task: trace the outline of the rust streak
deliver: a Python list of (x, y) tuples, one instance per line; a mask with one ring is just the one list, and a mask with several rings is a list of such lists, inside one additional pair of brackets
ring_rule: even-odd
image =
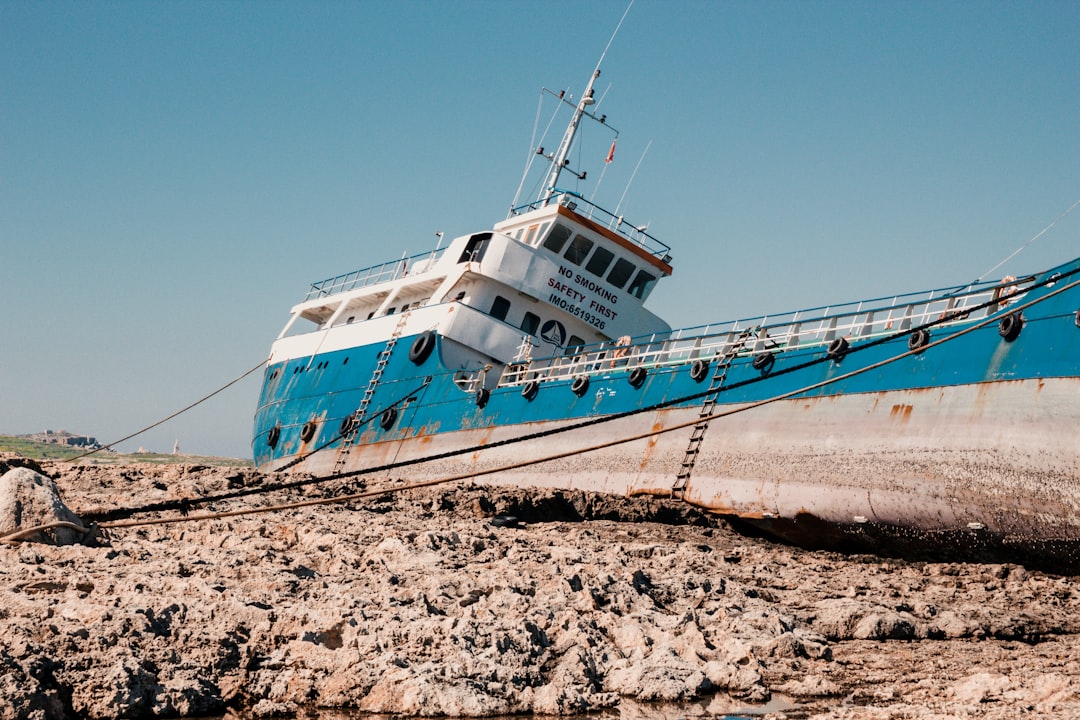
[(903, 424), (909, 421), (914, 406), (907, 404), (894, 404), (890, 411), (890, 417), (899, 419)]

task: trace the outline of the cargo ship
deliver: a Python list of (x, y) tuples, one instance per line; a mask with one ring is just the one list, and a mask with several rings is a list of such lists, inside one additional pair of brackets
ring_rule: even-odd
[(537, 197), (513, 203), (507, 218), (418, 255), (389, 260), (311, 284), (272, 346), (256, 410), (252, 446), (256, 466), (265, 471), (293, 470), (328, 477), (360, 476), (389, 482), (467, 478), (484, 483), (670, 497), (722, 514), (740, 525), (812, 547), (883, 551), (944, 551), (960, 558), (1016, 559), (1068, 570), (1077, 566), (1080, 512), (1080, 257), (1034, 273), (678, 329), (647, 308), (650, 293), (673, 274), (673, 250), (650, 231), (562, 186), (563, 178), (585, 176), (569, 165), (580, 124), (598, 122), (617, 135), (593, 102), (598, 66), (580, 97), (546, 91), (571, 116), (555, 152), (536, 151), (543, 177)]

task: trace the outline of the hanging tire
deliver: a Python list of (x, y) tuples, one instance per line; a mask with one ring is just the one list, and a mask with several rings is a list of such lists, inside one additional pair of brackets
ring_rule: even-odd
[(921, 352), (921, 351), (930, 341), (930, 332), (924, 329), (919, 329), (909, 335), (907, 344), (909, 351)]
[(529, 380), (522, 388), (521, 393), (522, 397), (531, 402), (537, 395), (540, 387), (538, 380)]
[(270, 448), (275, 448), (280, 438), (280, 427), (276, 425), (268, 431), (266, 442)]
[(1019, 312), (1014, 312), (1001, 318), (998, 329), (999, 335), (1008, 342), (1012, 342), (1018, 337), (1022, 330), (1023, 324), (1023, 320)]
[(628, 381), (631, 386), (636, 389), (641, 387), (647, 378), (648, 372), (645, 367), (637, 366), (628, 374)]
[(690, 373), (691, 378), (697, 382), (702, 382), (707, 377), (710, 367), (709, 362), (698, 359), (693, 362), (691, 366)]
[(827, 349), (827, 356), (838, 362), (845, 356), (850, 348), (848, 340), (844, 337), (840, 337), (834, 339), (829, 345)]
[(1077, 311), (1074, 317), (1074, 325), (1078, 328), (1080, 328), (1080, 310), (1077, 310)]
[(312, 440), (316, 434), (317, 425), (315, 420), (309, 421), (302, 427), (300, 435), (302, 442), (306, 443)]
[(575, 378), (571, 386), (572, 392), (579, 397), (583, 396), (588, 390), (590, 383), (590, 379), (586, 376), (582, 375)]
[(394, 425), (396, 421), (398, 413), (397, 408), (393, 406), (386, 409), (381, 415), (379, 421), (380, 427), (384, 430), (390, 430)]
[(409, 358), (414, 364), (419, 365), (423, 364), (431, 354), (434, 349), (436, 342), (436, 337), (434, 332), (429, 330), (416, 337), (409, 351)]
[(345, 436), (351, 433), (356, 426), (356, 419), (354, 415), (349, 415), (342, 420), (339, 427), (339, 433), (341, 436)]
[(477, 390), (475, 394), (475, 403), (478, 408), (484, 408), (490, 398), (490, 390), (482, 387)]
[(773, 353), (769, 352), (762, 352), (754, 357), (751, 363), (752, 367), (763, 374), (768, 374), (771, 370), (775, 361), (775, 357)]

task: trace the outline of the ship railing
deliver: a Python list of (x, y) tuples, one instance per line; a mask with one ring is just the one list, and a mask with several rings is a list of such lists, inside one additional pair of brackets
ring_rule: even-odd
[(1034, 277), (1006, 283), (985, 283), (863, 301), (835, 306), (822, 306), (774, 316), (760, 316), (639, 337), (571, 348), (562, 354), (533, 359), (522, 356), (505, 371), (500, 385), (517, 385), (533, 380), (569, 380), (581, 375), (596, 375), (633, 367), (659, 368), (686, 364), (696, 359), (713, 360), (722, 356), (749, 357), (761, 353), (826, 346), (841, 336), (851, 342), (878, 338), (907, 331), (935, 321), (935, 328), (968, 324), (1018, 304)]
[(549, 200), (538, 200), (512, 208), (511, 215), (516, 215), (535, 210), (556, 202), (570, 210), (599, 224), (617, 233), (656, 257), (666, 262), (670, 261), (670, 247), (647, 232), (647, 226), (636, 226), (626, 221), (624, 217), (613, 213), (587, 200), (576, 192), (565, 190), (556, 190), (558, 194)]
[(360, 269), (311, 284), (304, 301), (329, 296), (380, 283), (394, 280), (429, 269), (447, 249), (442, 248)]

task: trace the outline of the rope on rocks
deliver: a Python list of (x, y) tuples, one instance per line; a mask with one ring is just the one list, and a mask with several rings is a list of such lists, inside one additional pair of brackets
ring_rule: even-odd
[[(143, 520), (105, 522), (91, 526), (112, 529), (217, 519), (353, 501), (403, 491), (445, 484), (565, 458), (640, 440), (693, 426), (703, 421), (716, 420), (780, 401), (872, 371), (966, 335), (996, 322), (1000, 318), (991, 316), (968, 327), (916, 349), (909, 350), (864, 367), (782, 394), (667, 427), (538, 458), (441, 478), (356, 493), (239, 510)], [(1021, 312), (1059, 294), (1080, 286), (1080, 280), (1076, 280), (1041, 297), (1018, 306), (1011, 312)], [(71, 523), (52, 523), (1, 537), (0, 542), (13, 542), (28, 534), (57, 527), (71, 526)], [(945, 321), (938, 320), (923, 326), (888, 336), (892, 339)], [(322, 479), (349, 477), (373, 470), (364, 470), (341, 474)], [(432, 456), (407, 463), (425, 462), (442, 456)], [(1048, 284), (1061, 280), (1061, 275), (1041, 283)]]

